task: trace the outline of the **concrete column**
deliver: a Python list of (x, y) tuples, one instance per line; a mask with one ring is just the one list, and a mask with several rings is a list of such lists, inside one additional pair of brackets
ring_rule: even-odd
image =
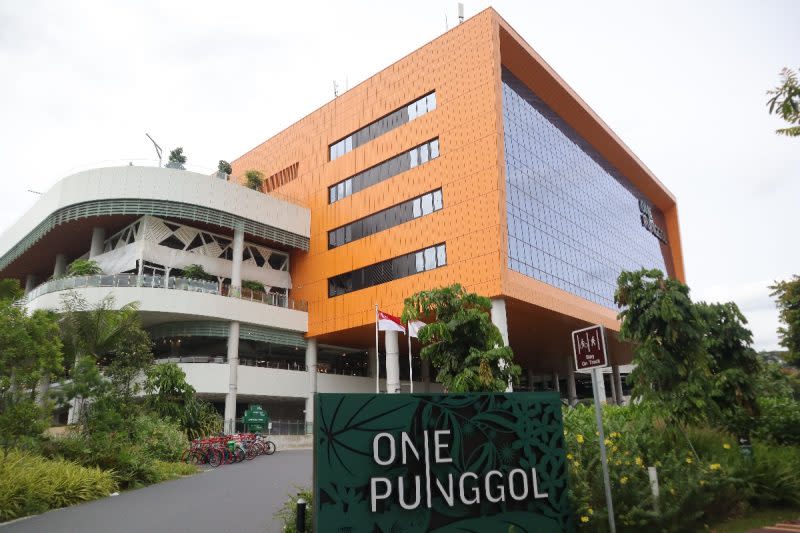
[(533, 392), (535, 391), (534, 376), (535, 378), (533, 370), (529, 368), (528, 370), (527, 368), (527, 376), (529, 388), (530, 391)]
[(385, 350), (386, 352), (386, 393), (399, 393), (401, 389), (399, 373), (399, 350), (398, 331), (384, 331)]
[(305, 419), (307, 426), (313, 423), (314, 419), (314, 398), (317, 391), (317, 338), (309, 338), (307, 341), (305, 357), (306, 367), (309, 377), (309, 389), (306, 401), (305, 415)]
[(57, 278), (62, 276), (66, 273), (67, 267), (67, 260), (65, 254), (57, 254), (55, 260), (54, 268), (53, 273), (53, 278)]
[(430, 392), (430, 383), (431, 365), (430, 360), (426, 359), (421, 359), (421, 374), (423, 385), (422, 391), (426, 393)]
[(32, 274), (27, 274), (25, 281), (24, 293), (27, 294), (33, 290), (36, 286), (37, 280), (36, 276)]
[(234, 236), (232, 246), (232, 251), (233, 255), (232, 259), (231, 276), (231, 287), (230, 291), (232, 296), (237, 296), (241, 295), (241, 270), (243, 250), (243, 243), (244, 233), (243, 228), (237, 227), (234, 231)]
[(235, 433), (235, 427), (236, 409), (238, 385), (238, 354), (240, 326), (239, 322), (231, 322), (229, 328), (229, 336), (228, 340), (227, 353), (229, 372), (229, 390), (226, 396), (225, 404), (224, 431), (229, 434)]
[(612, 365), (612, 370), (613, 382), (614, 388), (616, 392), (617, 402), (620, 406), (624, 404), (624, 393), (622, 387), (620, 370), (619, 365)]
[(371, 378), (375, 378), (378, 371), (376, 365), (376, 347), (372, 346), (367, 351), (367, 375)]
[(553, 386), (553, 390), (560, 392), (560, 387), (559, 376), (558, 372), (553, 372), (552, 377)]
[[(491, 301), (491, 321), (499, 330), (505, 346), (509, 346), (508, 327), (507, 322), (506, 303), (503, 298), (493, 298)], [(505, 392), (511, 392), (514, 390), (510, 379)]]
[(105, 236), (105, 228), (99, 227), (95, 227), (92, 232), (91, 243), (89, 257), (90, 259), (94, 257), (103, 253), (104, 244)]
[(568, 369), (567, 390), (569, 401), (569, 406), (574, 406), (577, 402), (577, 398), (575, 378), (575, 371), (573, 367), (573, 363), (571, 359), (568, 363)]

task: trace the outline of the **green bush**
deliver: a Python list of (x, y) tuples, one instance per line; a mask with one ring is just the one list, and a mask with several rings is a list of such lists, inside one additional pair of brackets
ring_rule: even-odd
[(284, 525), (283, 533), (296, 533), (297, 512), (297, 503), (298, 499), (302, 498), (307, 502), (306, 510), (305, 531), (309, 532), (313, 531), (313, 518), (312, 514), (313, 504), (313, 493), (311, 489), (297, 487), (298, 491), (294, 496), (290, 494), (287, 500), (279, 511), (274, 514), (275, 518), (283, 521)]
[(751, 494), (751, 500), (758, 506), (773, 505), (791, 505), (800, 508), (800, 448), (771, 446), (756, 444), (754, 448), (753, 461), (742, 470), (742, 475), (746, 478)]
[(800, 445), (800, 403), (790, 397), (768, 397), (760, 397), (758, 402), (761, 412), (754, 434), (758, 438), (779, 444), (794, 445)]
[(71, 505), (107, 496), (117, 490), (117, 484), (110, 472), (104, 472), (97, 468), (86, 468), (66, 460), (52, 460), (16, 450), (4, 452), (0, 451), (0, 522), (57, 508)]
[(179, 462), (171, 462), (156, 460), (153, 464), (155, 476), (156, 479), (152, 482), (159, 482), (177, 478), (183, 476), (191, 475), (198, 472), (197, 466), (190, 464)]
[[(726, 516), (734, 509), (747, 507), (750, 490), (741, 473), (745, 465), (732, 437), (724, 432), (708, 428), (690, 428), (684, 432), (667, 424), (659, 413), (645, 406), (637, 405), (629, 407), (605, 406), (604, 411), (604, 426), (616, 520), (619, 531), (639, 531), (651, 528), (666, 531), (687, 531), (716, 516)], [(584, 531), (605, 531), (608, 526), (593, 407), (578, 407), (564, 412), (565, 440), (568, 454), (570, 490), (579, 530)], [(661, 491), (658, 514), (649, 488), (648, 465), (657, 467)]]
[(140, 415), (133, 423), (133, 442), (137, 443), (145, 454), (154, 459), (165, 461), (177, 461), (183, 451), (188, 445), (188, 439), (177, 423), (161, 419), (153, 415)]

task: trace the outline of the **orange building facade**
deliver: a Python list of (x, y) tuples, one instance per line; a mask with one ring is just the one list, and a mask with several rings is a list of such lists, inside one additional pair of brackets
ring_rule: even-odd
[(490, 7), (348, 91), (232, 162), (234, 178), (243, 181), (246, 170), (259, 170), (265, 175), (265, 192), (292, 199), (311, 210), (310, 250), (291, 250), (292, 298), (308, 301), (308, 338), (323, 344), (367, 349), (374, 345), (375, 307), (399, 316), (405, 298), (418, 291), (455, 283), (493, 299), (493, 319), (509, 341), (530, 385), (533, 375), (572, 374), (570, 331), (591, 324), (603, 324), (609, 332), (611, 361), (618, 365), (630, 362), (630, 349), (615, 338), (619, 327), (613, 302), (613, 283), (621, 269), (661, 268), (674, 278), (685, 279), (675, 198), (607, 126), (494, 10)]

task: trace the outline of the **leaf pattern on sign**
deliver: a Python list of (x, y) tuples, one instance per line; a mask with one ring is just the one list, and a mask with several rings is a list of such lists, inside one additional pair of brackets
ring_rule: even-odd
[[(574, 523), (570, 510), (560, 401), (556, 393), (423, 394), (405, 395), (318, 394), (315, 435), (316, 473), (318, 516), (326, 531), (386, 533), (434, 531), (438, 533), (478, 531), (529, 531), (574, 531)], [(452, 463), (431, 463), (431, 509), (425, 505), (424, 462), (412, 459), (405, 466), (399, 461), (384, 467), (374, 464), (371, 441), (378, 432), (388, 432), (399, 437), (400, 432), (407, 432), (423, 454), (424, 431), (432, 435), (434, 430), (450, 430), (449, 450), (453, 450)], [(466, 505), (459, 500), (457, 484), (463, 472), (475, 472), (481, 477), (490, 470), (498, 470), (504, 478), (517, 467), (529, 474), (535, 468), (538, 492), (548, 497), (518, 501), (508, 498), (503, 502), (493, 503), (484, 498), (478, 504)], [(402, 509), (394, 498), (377, 501), (377, 512), (372, 514), (370, 503), (370, 478), (383, 477), (390, 479), (396, 495), (398, 478), (404, 478), (407, 488), (417, 474), (422, 480), (422, 505), (412, 511)], [(454, 486), (454, 501), (452, 507), (441, 494), (436, 480), (448, 494), (451, 475)], [(414, 490), (408, 496), (413, 500)]]

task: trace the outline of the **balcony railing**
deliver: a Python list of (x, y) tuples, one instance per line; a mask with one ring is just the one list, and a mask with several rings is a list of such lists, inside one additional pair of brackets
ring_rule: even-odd
[(119, 274), (108, 275), (98, 275), (69, 277), (54, 279), (38, 286), (25, 296), (24, 302), (27, 302), (48, 293), (74, 289), (100, 287), (135, 287), (186, 291), (213, 294), (225, 297), (233, 297), (269, 305), (307, 312), (308, 306), (306, 301), (292, 299), (285, 295), (252, 290), (244, 288), (233, 290), (227, 285), (221, 285), (217, 282), (175, 277), (168, 277), (153, 275)]
[[(249, 366), (263, 368), (269, 368), (298, 371), (306, 371), (307, 368), (305, 363), (285, 360), (272, 360), (239, 358), (239, 366)], [(183, 356), (178, 356), (156, 357), (155, 363), (208, 363), (227, 364), (227, 357), (220, 355), (185, 355)], [(317, 371), (321, 374), (330, 374), (357, 377), (367, 377), (366, 371), (362, 369), (348, 370), (343, 369), (327, 368), (318, 366)], [(421, 379), (415, 376), (415, 381)]]

